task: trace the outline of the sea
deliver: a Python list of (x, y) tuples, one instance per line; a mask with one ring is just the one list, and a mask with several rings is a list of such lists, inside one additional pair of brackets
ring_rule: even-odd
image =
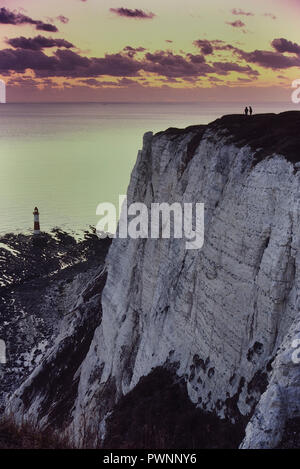
[[(36, 205), (39, 209), (41, 229), (45, 232), (57, 227), (73, 233), (79, 233), (97, 224), (99, 217), (95, 214), (98, 203), (109, 202), (118, 206), (119, 194), (126, 194), (131, 172), (136, 160), (137, 154), (142, 145), (143, 134), (148, 131), (157, 132), (172, 127), (183, 128), (190, 125), (206, 124), (225, 114), (242, 113), (246, 103), (194, 103), (15, 103), (0, 104), (0, 235), (10, 232), (19, 233), (30, 233), (33, 228), (33, 210)], [(251, 103), (255, 113), (262, 112), (279, 112), (298, 108), (289, 103)]]

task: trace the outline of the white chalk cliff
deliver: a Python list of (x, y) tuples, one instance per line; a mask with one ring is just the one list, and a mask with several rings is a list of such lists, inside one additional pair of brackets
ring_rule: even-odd
[[(106, 418), (122, 395), (133, 389), (142, 377), (158, 366), (174, 366), (177, 374), (185, 380), (189, 397), (196, 406), (233, 422), (241, 418), (248, 422), (242, 448), (275, 447), (280, 443), (287, 421), (300, 416), (300, 366), (292, 360), (292, 341), (300, 337), (299, 293), (300, 271), (300, 174), (297, 163), (300, 159), (299, 112), (278, 115), (226, 116), (207, 126), (195, 126), (183, 130), (173, 129), (154, 135), (147, 133), (132, 173), (128, 191), (128, 202), (145, 202), (149, 207), (152, 202), (205, 202), (205, 240), (202, 250), (186, 250), (184, 239), (114, 239), (107, 258), (107, 280), (102, 294), (101, 307), (85, 290), (68, 320), (63, 323), (61, 336), (42, 364), (11, 398), (8, 409), (17, 420), (30, 419), (42, 426), (53, 425), (75, 434), (76, 445), (84, 446), (83, 426), (97, 440), (103, 438)], [(90, 310), (98, 304), (102, 312), (102, 321), (92, 319), (93, 325), (88, 328)], [(102, 291), (97, 286), (102, 273), (88, 290)], [(90, 339), (83, 338), (86, 326)]]

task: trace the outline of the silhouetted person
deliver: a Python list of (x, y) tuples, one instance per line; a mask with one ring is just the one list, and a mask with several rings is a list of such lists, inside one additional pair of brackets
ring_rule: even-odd
[(245, 107), (245, 108), (244, 112), (247, 117), (248, 114), (248, 107)]
[(251, 106), (249, 106), (249, 111), (250, 117), (252, 115), (253, 111)]

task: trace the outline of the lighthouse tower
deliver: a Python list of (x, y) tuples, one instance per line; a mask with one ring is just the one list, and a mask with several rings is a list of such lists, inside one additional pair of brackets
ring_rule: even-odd
[(39, 216), (39, 212), (37, 207), (35, 207), (34, 210), (33, 214), (34, 216), (34, 234), (40, 234), (40, 229)]

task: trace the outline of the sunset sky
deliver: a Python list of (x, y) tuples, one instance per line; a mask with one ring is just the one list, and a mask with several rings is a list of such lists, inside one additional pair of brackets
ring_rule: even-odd
[(7, 0), (0, 3), (1, 48), (0, 53), (0, 75), (7, 84), (7, 101), (217, 101), (240, 101), (246, 95), (253, 101), (286, 101), (291, 94), (291, 82), (300, 76), (300, 30), (299, 26), (300, 0), (211, 0), (207, 1), (191, 0)]

